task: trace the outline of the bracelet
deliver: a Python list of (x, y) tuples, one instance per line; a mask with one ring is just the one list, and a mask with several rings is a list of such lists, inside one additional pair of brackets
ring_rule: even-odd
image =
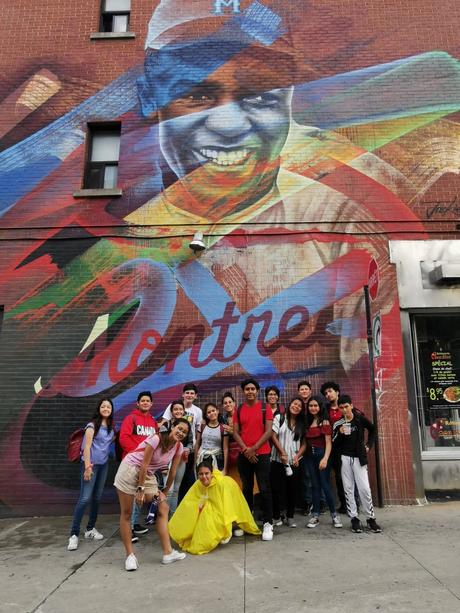
[(145, 486), (142, 486), (138, 485), (137, 487), (137, 491), (140, 492), (144, 492), (145, 490)]
[(93, 465), (89, 465), (88, 467), (85, 467), (85, 471), (89, 469), (92, 469), (93, 467)]

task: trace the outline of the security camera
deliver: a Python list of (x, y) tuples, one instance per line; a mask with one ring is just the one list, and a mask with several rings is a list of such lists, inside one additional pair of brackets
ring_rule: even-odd
[(200, 253), (201, 252), (206, 249), (205, 243), (203, 241), (203, 235), (201, 232), (197, 232), (194, 236), (192, 241), (190, 242), (189, 246), (192, 251), (196, 254)]

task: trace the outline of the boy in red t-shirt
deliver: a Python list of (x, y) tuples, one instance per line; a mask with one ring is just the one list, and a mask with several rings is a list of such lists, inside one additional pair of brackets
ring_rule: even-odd
[(250, 378), (243, 381), (241, 385), (245, 399), (244, 403), (234, 412), (233, 421), (233, 436), (241, 450), (238, 459), (238, 469), (242, 483), (243, 494), (252, 512), (253, 504), (254, 475), (256, 476), (262, 502), (263, 518), (263, 529), (262, 540), (270, 542), (273, 538), (273, 521), (272, 498), (270, 484), (270, 454), (271, 450), (269, 442), (272, 432), (272, 424), (273, 418), (272, 411), (269, 406), (264, 407), (261, 401), (256, 398), (261, 387), (256, 380)]
[[(138, 394), (136, 408), (128, 415), (124, 419), (121, 425), (119, 436), (119, 442), (123, 452), (123, 458), (129, 453), (133, 451), (148, 437), (158, 432), (158, 426), (156, 420), (150, 413), (153, 404), (151, 391), (143, 391)], [(148, 533), (148, 528), (139, 524), (139, 518), (140, 510), (137, 504), (134, 503), (131, 521), (132, 527), (132, 542), (138, 542), (138, 536)]]

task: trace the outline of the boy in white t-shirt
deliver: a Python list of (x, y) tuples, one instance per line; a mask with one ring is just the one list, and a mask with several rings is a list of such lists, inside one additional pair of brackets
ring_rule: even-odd
[[(192, 431), (193, 441), (193, 446), (195, 446), (197, 432), (200, 426), (202, 419), (202, 410), (196, 405), (194, 403), (198, 396), (198, 389), (196, 385), (192, 383), (187, 383), (183, 386), (182, 397), (184, 403), (186, 413), (193, 415)], [(194, 468), (194, 454), (193, 450), (189, 455), (185, 471), (179, 491), (178, 504), (196, 480)], [(169, 421), (171, 418), (171, 405), (168, 405), (163, 415), (163, 418)]]

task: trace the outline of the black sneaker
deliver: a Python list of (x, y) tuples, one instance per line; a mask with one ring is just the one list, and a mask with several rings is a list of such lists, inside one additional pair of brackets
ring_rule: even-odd
[(369, 530), (374, 533), (380, 533), (382, 532), (382, 528), (378, 525), (375, 519), (376, 518), (371, 518), (367, 520), (367, 525)]
[(132, 535), (131, 542), (133, 543), (137, 543), (139, 541), (139, 537), (133, 532), (132, 531)]
[(355, 533), (362, 533), (362, 526), (360, 520), (356, 517), (355, 517), (351, 519), (351, 531)]
[(143, 535), (147, 533), (148, 533), (148, 528), (139, 524), (135, 524), (133, 527), (133, 533), (137, 535)]

